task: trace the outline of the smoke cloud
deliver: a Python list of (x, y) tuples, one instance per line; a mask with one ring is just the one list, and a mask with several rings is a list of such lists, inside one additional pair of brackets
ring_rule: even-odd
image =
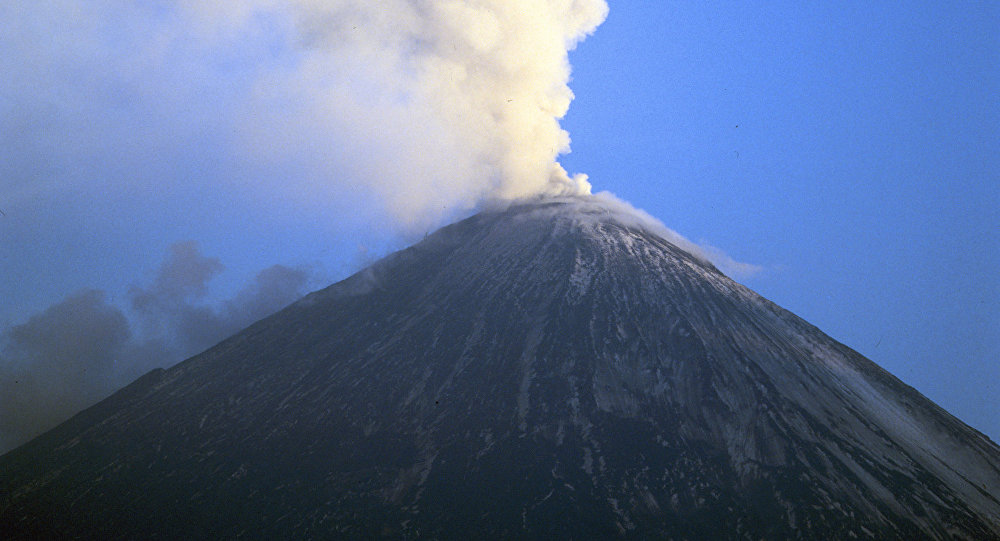
[(85, 290), (74, 294), (5, 331), (0, 356), (0, 452), (7, 450), (50, 428), (153, 368), (168, 366), (201, 351), (301, 297), (317, 284), (308, 270), (275, 265), (261, 271), (252, 281), (227, 300), (206, 303), (209, 281), (224, 269), (218, 260), (202, 255), (196, 243), (191, 241), (174, 244), (150, 285), (131, 289), (129, 310), (110, 304), (102, 290)]
[(87, 290), (76, 294), (32, 317), (26, 323), (12, 327), (6, 335), (7, 343), (0, 357), (0, 452), (54, 425), (79, 409), (103, 397), (115, 388), (114, 374), (116, 361), (131, 337), (129, 326), (121, 311), (107, 304), (101, 291)]
[[(273, 265), (225, 301), (216, 299), (209, 286), (224, 268), (192, 242), (173, 245), (156, 275), (122, 294), (128, 279), (118, 268), (135, 268), (152, 246), (197, 235), (215, 235), (216, 242), (252, 227), (259, 233), (323, 218), (332, 223), (378, 221), (387, 213), (406, 234), (416, 234), (483, 203), (533, 195), (588, 193), (587, 177), (567, 174), (556, 159), (569, 150), (570, 136), (558, 125), (572, 99), (568, 53), (603, 21), (608, 10), (604, 0), (386, 0), (249, 0), (240, 2), (53, 0), (0, 3), (0, 200), (5, 240), (0, 249), (5, 271), (0, 287), (12, 301), (0, 318), (18, 320), (0, 331), (0, 449), (9, 447), (49, 427), (155, 366), (166, 366), (195, 353), (293, 300), (312, 284), (310, 271)], [(73, 289), (79, 291), (32, 315), (20, 305), (45, 306)], [(39, 269), (59, 280), (38, 279)]]
[[(151, 173), (121, 174), (133, 168), (170, 170), (175, 155), (195, 156), (229, 170), (211, 181), (267, 196), (332, 206), (347, 196), (377, 201), (405, 225), (424, 227), (452, 210), (467, 210), (484, 200), (590, 192), (585, 174), (570, 176), (556, 160), (570, 149), (569, 135), (558, 125), (571, 103), (569, 52), (604, 20), (608, 8), (603, 0), (386, 0), (252, 0), (237, 2), (176, 1), (122, 5), (110, 0), (55, 0), (39, 4), (7, 3), (0, 10), (0, 66), (5, 74), (5, 99), (0, 104), (0, 131), (10, 159), (0, 166), (9, 197), (16, 199), (118, 176), (129, 186)], [(117, 171), (93, 170), (94, 158), (113, 148)], [(154, 175), (161, 186), (191, 182), (182, 172)]]
[(274, 265), (259, 272), (251, 283), (245, 286), (232, 298), (213, 305), (203, 303), (208, 291), (208, 282), (225, 268), (217, 259), (204, 256), (193, 240), (172, 245), (152, 284), (146, 288), (133, 287), (129, 294), (131, 307), (146, 339), (169, 347), (177, 360), (205, 349), (263, 317), (278, 310), (303, 295), (307, 285), (313, 285), (309, 273), (305, 269)]
[[(258, 80), (243, 116), (259, 119), (246, 135), (244, 147), (258, 150), (253, 155), (272, 161), (282, 159), (268, 150), (304, 152), (309, 158), (302, 161), (330, 169), (311, 172), (313, 176), (333, 178), (339, 175), (372, 188), (396, 217), (411, 225), (441, 214), (441, 208), (470, 208), (484, 199), (512, 199), (531, 195), (590, 193), (586, 175), (569, 176), (555, 159), (569, 150), (570, 136), (558, 125), (570, 104), (568, 51), (600, 24), (608, 11), (603, 0), (539, 0), (433, 1), (394, 0), (387, 2), (339, 1), (262, 2), (262, 6), (285, 13), (291, 22), (286, 39), (296, 53), (293, 65), (271, 66)], [(216, 7), (201, 16), (211, 22), (221, 15)]]

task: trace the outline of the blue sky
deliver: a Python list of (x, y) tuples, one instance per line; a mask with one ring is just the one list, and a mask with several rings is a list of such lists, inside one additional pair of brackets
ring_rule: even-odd
[[(1000, 234), (997, 229), (1000, 193), (1000, 9), (988, 3), (847, 3), (804, 7), (801, 3), (612, 2), (606, 21), (570, 54), (574, 100), (561, 124), (572, 137), (572, 152), (558, 160), (571, 173), (587, 173), (595, 191), (609, 190), (687, 237), (762, 268), (738, 280), (876, 362), (994, 440), (1000, 440), (1000, 415), (996, 403), (1000, 378)], [(116, 362), (142, 358), (159, 341), (168, 340), (163, 322), (192, 317), (220, 333), (288, 297), (332, 282), (469, 210), (460, 204), (426, 219), (401, 225), (379, 194), (354, 187), (351, 176), (398, 171), (387, 149), (373, 142), (383, 133), (392, 141), (426, 138), (403, 120), (404, 129), (371, 129), (323, 108), (304, 107), (324, 83), (323, 56), (303, 54), (288, 37), (289, 18), (280, 9), (262, 9), (246, 19), (211, 12), (186, 19), (164, 2), (159, 9), (105, 1), (58, 0), (38, 7), (15, 3), (0, 9), (0, 100), (0, 266), (0, 328), (6, 335), (8, 364), (18, 338), (8, 329), (61, 328), (74, 307), (100, 315), (120, 351)], [(354, 149), (378, 149), (379, 163), (358, 165), (327, 147)], [(209, 338), (187, 334), (175, 355), (189, 354)], [(122, 342), (120, 312), (143, 343)], [(164, 301), (170, 291), (183, 297), (183, 304)]]
[(850, 2), (806, 6), (801, 3), (664, 2), (612, 4), (607, 21), (572, 55), (574, 102), (563, 124), (573, 137), (573, 152), (562, 160), (568, 170), (589, 172), (595, 190), (606, 189), (646, 210), (689, 238), (719, 247), (736, 259), (763, 266), (763, 271), (740, 281), (865, 355), (996, 441), (1000, 436), (1000, 227), (1000, 9), (995, 4), (966, 2)]

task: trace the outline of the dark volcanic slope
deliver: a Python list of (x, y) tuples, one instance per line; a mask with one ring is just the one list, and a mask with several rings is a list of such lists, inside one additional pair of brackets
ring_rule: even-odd
[(0, 528), (22, 535), (162, 538), (239, 537), (603, 538), (941, 538), (1000, 539), (1000, 448), (879, 368), (783, 309), (761, 298), (627, 217), (589, 200), (568, 200), (479, 215), (442, 230), (349, 279), (315, 294), (172, 369), (155, 372), (0, 460)]

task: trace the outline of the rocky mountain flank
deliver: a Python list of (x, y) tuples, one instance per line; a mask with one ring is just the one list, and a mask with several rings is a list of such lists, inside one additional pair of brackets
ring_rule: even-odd
[(17, 538), (238, 538), (831, 539), (1000, 539), (1000, 447), (851, 349), (723, 275), (657, 225), (594, 198), (538, 202), (480, 214), (443, 229), (339, 283), (319, 291), (171, 369), (154, 371), (55, 429), (0, 458), (0, 529)]

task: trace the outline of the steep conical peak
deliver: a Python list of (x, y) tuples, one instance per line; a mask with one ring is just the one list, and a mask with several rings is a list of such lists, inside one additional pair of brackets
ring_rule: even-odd
[(492, 265), (504, 261), (511, 261), (510, 256), (519, 250), (537, 251), (543, 246), (551, 247), (554, 240), (564, 245), (578, 243), (606, 251), (649, 243), (660, 245), (677, 257), (708, 272), (718, 272), (700, 247), (665, 226), (656, 219), (609, 194), (602, 193), (595, 195), (548, 197), (498, 204), (462, 221), (442, 228), (411, 247), (389, 256), (320, 294), (359, 294), (370, 291), (386, 278), (385, 274), (410, 261), (419, 254), (449, 254), (456, 249), (472, 257), (485, 272), (496, 272), (502, 269)]
[(71, 535), (146, 537), (169, 531), (172, 536), (348, 537), (501, 538), (761, 538), (1000, 539), (1000, 448), (862, 356), (720, 273), (691, 244), (644, 214), (606, 196), (537, 200), (485, 211), (441, 230), (337, 284), (315, 293), (178, 366), (151, 374), (43, 436), (0, 458), (0, 524), (29, 538)]

